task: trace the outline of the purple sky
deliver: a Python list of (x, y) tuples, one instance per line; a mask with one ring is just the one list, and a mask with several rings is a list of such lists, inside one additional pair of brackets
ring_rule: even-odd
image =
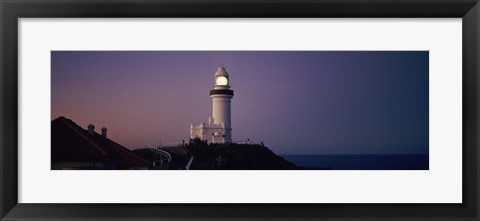
[(285, 52), (271, 51), (203, 51), (114, 51), (110, 52), (78, 51), (52, 51), (52, 120), (61, 115), (71, 119), (84, 128), (91, 123), (95, 124), (97, 133), (104, 126), (108, 128), (108, 137), (131, 149), (162, 143), (174, 142), (189, 138), (189, 125), (207, 121), (212, 112), (209, 91), (214, 84), (213, 75), (220, 63), (225, 63), (235, 95), (232, 101), (232, 131), (234, 141), (250, 139), (258, 142), (262, 141), (276, 153), (326, 153), (357, 154), (380, 153), (428, 153), (428, 73), (429, 53), (425, 51), (409, 52), (345, 52), (323, 51), (318, 52), (292, 51)]

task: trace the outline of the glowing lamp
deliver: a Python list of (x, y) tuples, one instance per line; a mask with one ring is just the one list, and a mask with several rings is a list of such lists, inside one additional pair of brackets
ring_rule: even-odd
[(228, 84), (228, 80), (227, 77), (223, 76), (218, 76), (216, 79), (216, 85), (219, 85), (224, 86)]

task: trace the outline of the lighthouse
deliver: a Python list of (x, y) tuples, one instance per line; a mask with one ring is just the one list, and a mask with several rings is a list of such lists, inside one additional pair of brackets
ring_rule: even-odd
[(234, 95), (233, 90), (230, 89), (230, 82), (229, 75), (224, 66), (219, 66), (214, 75), (214, 85), (212, 90), (210, 90), (210, 97), (212, 100), (212, 116), (208, 119), (208, 124), (202, 123), (196, 126), (192, 124), (190, 126), (190, 138), (192, 139), (199, 138), (210, 143), (228, 143), (232, 142), (231, 108), (231, 100)]

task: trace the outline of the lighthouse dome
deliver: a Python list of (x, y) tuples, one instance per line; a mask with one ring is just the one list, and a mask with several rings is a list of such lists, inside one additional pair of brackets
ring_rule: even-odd
[(219, 67), (218, 68), (214, 75), (215, 77), (220, 76), (227, 76), (228, 78), (228, 73), (225, 68), (226, 67), (221, 66)]

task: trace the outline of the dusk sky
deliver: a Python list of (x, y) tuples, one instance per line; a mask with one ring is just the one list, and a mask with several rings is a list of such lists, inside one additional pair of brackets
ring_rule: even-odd
[(230, 85), (235, 94), (232, 100), (232, 136), (234, 141), (243, 141), (248, 138), (256, 142), (261, 142), (278, 154), (428, 154), (429, 94), (429, 51), (364, 52), (328, 51), (115, 51), (108, 52), (84, 51), (53, 51), (51, 55), (52, 73), (52, 87), (51, 114), (52, 120), (62, 115), (71, 119), (85, 129), (91, 122), (98, 133), (102, 127), (107, 127), (109, 138), (130, 149), (184, 140), (188, 141), (190, 124), (208, 123), (212, 107), (209, 91), (215, 85), (213, 76), (220, 62), (224, 64), (230, 76)]

